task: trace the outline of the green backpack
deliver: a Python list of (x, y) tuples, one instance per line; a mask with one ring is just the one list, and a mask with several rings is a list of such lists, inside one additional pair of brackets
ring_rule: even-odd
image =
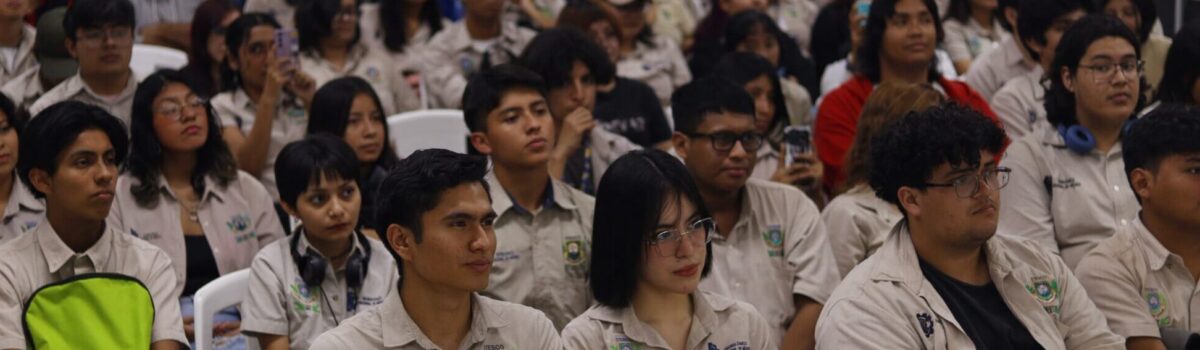
[(32, 349), (150, 349), (155, 311), (152, 297), (146, 286), (134, 277), (112, 273), (91, 273), (79, 275), (40, 287), (30, 298), (25, 308), (23, 322), (27, 348)]

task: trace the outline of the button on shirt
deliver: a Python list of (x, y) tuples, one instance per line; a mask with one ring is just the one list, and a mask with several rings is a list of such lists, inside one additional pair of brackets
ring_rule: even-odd
[(1075, 273), (1097, 306), (1105, 315), (1112, 330), (1123, 337), (1145, 337), (1160, 338), (1160, 328), (1170, 328), (1200, 333), (1200, 322), (1192, 322), (1194, 315), (1200, 315), (1200, 299), (1194, 297), (1200, 292), (1197, 283), (1181, 257), (1168, 251), (1149, 231), (1140, 219), (1135, 219), (1127, 226), (1120, 229), (1117, 234), (1103, 241), (1082, 259)]
[(461, 104), (462, 94), (465, 89), (468, 77), (484, 68), (484, 54), (487, 53), (489, 66), (514, 62), (536, 34), (528, 29), (517, 27), (515, 23), (503, 21), (499, 37), (490, 39), (495, 42), (484, 46), (473, 44), (477, 40), (470, 37), (465, 26), (465, 21), (459, 21), (444, 28), (433, 37), (418, 60), (419, 67), (424, 71), (430, 94), (441, 108), (458, 108)]
[[(556, 330), (551, 322), (539, 311), (522, 305), (495, 300), (484, 296), (472, 294), (471, 326), (460, 344), (460, 349), (498, 350), (503, 349), (561, 349), (562, 345)], [(440, 349), (421, 330), (408, 314), (398, 293), (391, 293), (380, 307), (361, 313), (317, 338), (310, 349), (317, 350), (367, 349), (408, 350), (431, 350)]]
[(539, 209), (527, 209), (516, 205), (493, 174), (488, 176), (493, 208), (498, 215), (494, 225), (497, 244), (488, 289), (482, 294), (501, 300), (518, 303), (540, 310), (560, 329), (577, 316), (585, 312), (592, 302), (587, 280), (590, 261), (594, 204), (593, 198), (557, 180), (551, 180), (546, 193), (546, 199)]
[[(823, 309), (816, 327), (816, 349), (975, 349), (974, 344), (957, 321), (948, 305), (922, 273), (906, 222), (902, 221), (888, 234), (888, 240), (877, 252), (855, 268), (835, 290)], [(983, 246), (992, 282), (1014, 315), (1044, 349), (1124, 349), (1124, 339), (1109, 330), (1101, 313), (1091, 301), (1082, 286), (1064, 263), (1057, 256), (1048, 253), (1034, 242), (995, 235)]]
[(97, 242), (82, 253), (76, 253), (61, 240), (50, 224), (44, 223), (31, 233), (22, 235), (0, 246), (0, 349), (22, 349), (26, 347), (22, 317), (29, 298), (42, 286), (84, 273), (117, 273), (135, 278), (147, 287), (153, 301), (155, 312), (151, 337), (153, 342), (174, 340), (182, 344), (189, 344), (185, 337), (178, 299), (180, 290), (177, 286), (170, 259), (163, 251), (148, 243), (107, 226)]
[[(197, 202), (197, 216), (216, 261), (216, 268), (222, 275), (249, 267), (256, 253), (271, 242), (285, 236), (273, 206), (273, 199), (263, 186), (247, 173), (239, 171), (235, 179), (223, 188), (212, 176), (205, 177), (205, 190)], [(131, 174), (124, 174), (118, 178), (116, 197), (107, 221), (110, 226), (121, 232), (128, 232), (160, 248), (173, 258), (178, 286), (182, 290), (187, 278), (187, 253), (180, 215), (180, 204), (164, 177), (159, 179), (160, 195), (154, 207), (144, 207), (138, 204), (131, 188), (140, 181)]]
[(1044, 106), (1045, 89), (1041, 82), (1042, 72), (1033, 72), (1013, 79), (1004, 84), (1000, 90), (994, 94), (991, 100), (991, 106), (1001, 121), (1008, 137), (1013, 140), (1019, 139), (1032, 131), (1037, 124), (1047, 123), (1046, 112)]
[(14, 173), (12, 189), (4, 209), (2, 226), (0, 226), (0, 243), (6, 242), (22, 234), (30, 232), (37, 228), (44, 219), (45, 206), (43, 202), (35, 197), (27, 186)]
[[(276, 115), (272, 123), (266, 161), (263, 166), (261, 174), (250, 174), (256, 176), (275, 200), (279, 197), (274, 170), (275, 159), (286, 144), (304, 138), (308, 120), (305, 108), (300, 106), (289, 97), (277, 105)], [(211, 102), (213, 108), (220, 119), (222, 128), (237, 127), (245, 136), (250, 133), (256, 117), (256, 105), (241, 88), (233, 92), (223, 92), (215, 96)]]
[[(776, 349), (767, 321), (749, 304), (710, 293), (696, 292), (691, 295), (693, 305), (691, 326), (688, 333), (685, 350), (731, 349)], [(666, 341), (649, 325), (638, 319), (632, 306), (620, 309), (597, 305), (570, 323), (563, 331), (563, 341), (567, 350), (613, 349), (671, 349)]]
[(36, 58), (32, 51), (35, 42), (36, 30), (33, 26), (25, 25), (22, 28), (21, 38), (16, 47), (15, 55), (11, 56), (4, 55), (0, 55), (0, 84), (10, 81), (21, 74), (31, 70), (35, 70), (38, 65)]
[(640, 81), (650, 86), (654, 91), (660, 102), (664, 106), (670, 106), (670, 96), (676, 88), (690, 82), (692, 78), (690, 70), (679, 46), (668, 38), (661, 36), (654, 36), (652, 40), (653, 44), (648, 44), (639, 40), (636, 44), (634, 51), (619, 60), (616, 65), (617, 75), (626, 78)]
[(1041, 72), (1041, 68), (1038, 64), (1026, 61), (1014, 36), (1002, 40), (999, 45), (987, 51), (975, 60), (962, 79), (989, 102), (993, 96), (1009, 79), (1034, 72)]
[[(336, 271), (330, 264), (326, 265), (325, 280), (316, 288), (306, 286), (293, 259), (289, 237), (275, 241), (258, 253), (252, 262), (247, 297), (242, 306), (242, 327), (245, 332), (287, 336), (291, 349), (307, 349), (315, 338), (355, 315), (376, 307), (384, 302), (385, 297), (394, 291), (399, 275), (395, 262), (381, 242), (367, 238), (365, 244), (370, 244), (371, 252), (367, 274), (362, 287), (355, 292), (348, 287), (344, 268)], [(305, 237), (300, 237), (297, 251), (305, 252), (311, 247)], [(354, 254), (363, 252), (363, 242), (354, 237)], [(356, 303), (356, 310), (350, 310), (350, 303)], [(356, 295), (356, 301), (346, 299)], [(301, 231), (293, 234), (305, 234)]]
[(94, 92), (84, 81), (79, 74), (75, 74), (42, 95), (30, 108), (30, 112), (33, 117), (52, 105), (63, 101), (74, 100), (99, 107), (122, 121), (128, 132), (133, 99), (139, 82), (134, 74), (130, 73), (128, 80), (123, 90), (115, 96), (102, 96)]
[(773, 341), (779, 344), (788, 325), (792, 322), (796, 311), (793, 295), (798, 294), (823, 304), (838, 281), (837, 269), (833, 258), (829, 252), (829, 243), (815, 204), (797, 189), (789, 186), (751, 179), (746, 184), (742, 193), (741, 216), (728, 236), (714, 235), (712, 245), (712, 269), (708, 277), (701, 281), (700, 289), (750, 303), (765, 317), (771, 327)]
[(1129, 185), (1125, 172), (1121, 144), (1116, 144), (1106, 154), (1095, 149), (1083, 156), (1066, 148), (1062, 136), (1047, 124), (1043, 124), (1022, 139), (1009, 147), (1001, 164), (1013, 169), (1009, 183), (1001, 192), (1000, 212), (998, 232), (1035, 240), (1046, 249), (1060, 253), (1065, 263), (1073, 268), (1084, 255), (1102, 240), (1111, 236), (1121, 227), (1132, 221), (1140, 207)]
[(321, 57), (314, 49), (300, 55), (300, 65), (302, 70), (314, 79), (316, 86), (321, 86), (334, 79), (347, 76), (353, 76), (361, 78), (370, 84), (380, 99), (385, 117), (402, 112), (413, 110), (419, 108), (419, 102), (415, 93), (405, 80), (400, 72), (393, 69), (391, 61), (380, 53), (370, 51), (365, 44), (358, 44), (350, 48), (343, 67), (339, 70), (330, 62)]
[(833, 199), (822, 212), (821, 217), (829, 236), (830, 243), (840, 276), (844, 277), (857, 265), (873, 253), (883, 244), (891, 230), (903, 217), (895, 206), (877, 197), (874, 191), (865, 185), (858, 185)]

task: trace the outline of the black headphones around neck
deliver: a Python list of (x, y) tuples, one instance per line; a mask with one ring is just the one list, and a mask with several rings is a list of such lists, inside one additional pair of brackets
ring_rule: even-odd
[[(315, 287), (320, 285), (326, 277), (327, 260), (311, 247), (306, 248), (305, 252), (301, 253), (298, 249), (299, 238), (303, 233), (303, 227), (299, 227), (293, 232), (290, 243), (291, 254), (303, 281), (308, 287)], [(347, 260), (345, 270), (345, 276), (348, 286), (352, 289), (359, 289), (363, 284), (368, 272), (371, 250), (370, 243), (360, 231), (356, 230), (352, 233), (362, 247), (362, 252), (354, 251)]]

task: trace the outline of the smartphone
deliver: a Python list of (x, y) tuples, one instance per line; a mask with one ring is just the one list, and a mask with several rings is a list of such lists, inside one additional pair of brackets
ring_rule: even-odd
[(787, 126), (784, 130), (783, 140), (785, 155), (785, 164), (790, 167), (796, 160), (799, 155), (812, 152), (812, 132), (810, 126)]
[(298, 55), (299, 47), (298, 34), (296, 30), (284, 28), (285, 29), (277, 29), (275, 32), (276, 49), (275, 56), (279, 58), (286, 57), (293, 58)]

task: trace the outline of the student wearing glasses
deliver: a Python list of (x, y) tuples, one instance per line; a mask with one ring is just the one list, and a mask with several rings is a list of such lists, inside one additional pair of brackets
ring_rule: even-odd
[(1049, 125), (1041, 125), (1008, 149), (1005, 164), (1013, 169), (1012, 185), (1003, 191), (1007, 200), (1001, 208), (1000, 232), (1038, 241), (1044, 248), (1059, 253), (1068, 266), (1075, 267), (1079, 260), (1099, 242), (1132, 223), (1139, 207), (1126, 176), (1122, 154), (1122, 136), (1127, 124), (1144, 104), (1142, 69), (1136, 35), (1119, 21), (1110, 17), (1097, 15), (1082, 18), (1064, 34), (1056, 49), (1049, 76), (1051, 83), (1044, 99)]

